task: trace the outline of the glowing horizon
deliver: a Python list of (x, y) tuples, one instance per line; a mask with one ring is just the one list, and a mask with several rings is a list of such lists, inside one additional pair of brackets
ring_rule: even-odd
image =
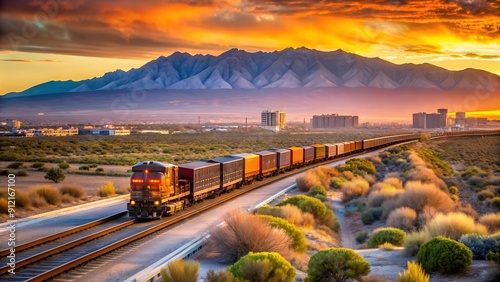
[(302, 46), (323, 51), (343, 50), (367, 57), (378, 57), (397, 64), (410, 63), (429, 63), (451, 70), (470, 68), (480, 69), (500, 75), (500, 14), (500, 3), (483, 1), (433, 1), (429, 0), (391, 1), (313, 1), (309, 0), (289, 1), (267, 0), (211, 0), (183, 2), (175, 0), (121, 1), (119, 6), (112, 0), (47, 1), (20, 0), (1, 3), (0, 22), (3, 29), (0, 45), (0, 94), (15, 91), (22, 91), (37, 84), (52, 80), (80, 80), (95, 77), (114, 70), (136, 68), (160, 56), (167, 56), (176, 51), (217, 55), (232, 48), (239, 48), (250, 52), (280, 50), (290, 47), (297, 48)]

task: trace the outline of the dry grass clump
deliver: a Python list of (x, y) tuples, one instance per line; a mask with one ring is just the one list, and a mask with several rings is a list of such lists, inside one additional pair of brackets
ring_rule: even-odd
[(16, 207), (19, 207), (23, 208), (31, 206), (32, 204), (30, 197), (27, 193), (20, 190), (16, 190)]
[(488, 213), (490, 214), (485, 214), (480, 217), (479, 216), (478, 223), (483, 225), (488, 228), (489, 233), (494, 233), (500, 231), (500, 213)]
[(60, 192), (63, 196), (67, 194), (68, 195), (76, 199), (83, 199), (87, 196), (86, 195), (84, 188), (78, 185), (72, 184), (66, 184), (60, 188)]
[(161, 275), (164, 281), (169, 282), (198, 282), (198, 275), (200, 266), (199, 262), (192, 260), (174, 260), (167, 265), (167, 269), (164, 268), (160, 270)]
[(347, 183), (343, 184), (341, 190), (343, 194), (341, 199), (345, 202), (349, 201), (357, 197), (368, 194), (369, 188), (369, 183), (364, 179), (360, 178), (356, 178)]
[(326, 189), (330, 188), (330, 180), (332, 177), (336, 177), (341, 174), (334, 168), (320, 166), (315, 168), (314, 168), (307, 171), (301, 176), (296, 179), (297, 186), (300, 190), (304, 192), (308, 192), (313, 186), (319, 185)]
[(404, 245), (404, 254), (407, 256), (411, 257), (416, 256), (421, 246), (432, 238), (430, 236), (426, 231), (418, 231), (420, 232), (415, 232), (408, 234), (407, 234)]
[(386, 242), (384, 243), (380, 245), (379, 244), (379, 248), (383, 250), (390, 251), (394, 250), (397, 247), (395, 246), (390, 243)]
[(428, 168), (424, 160), (414, 152), (410, 152), (407, 158), (413, 168), (407, 171), (407, 180), (412, 181), (419, 181), (425, 183), (431, 183), (443, 191), (448, 191), (448, 187), (444, 181), (436, 175), (432, 169)]
[(416, 211), (410, 208), (406, 207), (401, 207), (392, 211), (389, 215), (386, 222), (387, 226), (396, 228), (404, 230), (406, 232), (414, 231), (417, 220), (417, 215)]
[(233, 210), (222, 216), (226, 224), (212, 231), (208, 245), (209, 249), (215, 253), (219, 254), (222, 259), (232, 262), (236, 261), (250, 252), (277, 252), (286, 258), (291, 258), (293, 252), (290, 248), (292, 241), (285, 231), (276, 228), (272, 228), (265, 220), (253, 215), (240, 210)]
[(35, 202), (41, 206), (44, 206), (42, 199), (48, 204), (53, 205), (57, 205), (61, 204), (62, 200), (61, 194), (60, 194), (58, 190), (50, 185), (36, 185), (30, 189), (29, 194), (34, 206), (36, 206)]
[(474, 233), (480, 235), (488, 235), (488, 229), (483, 225), (475, 223), (473, 218), (466, 215), (462, 213), (449, 213), (447, 214), (439, 214), (425, 226), (424, 230), (432, 237), (442, 236), (450, 238), (454, 240), (458, 240), (462, 235)]
[(383, 203), (384, 213), (384, 218), (394, 209), (405, 206), (414, 209), (418, 214), (423, 211), (424, 207), (428, 206), (442, 212), (448, 212), (454, 209), (455, 204), (448, 194), (440, 190), (433, 184), (426, 184), (414, 181), (408, 181), (405, 185), (404, 192), (400, 194), (395, 198), (387, 201)]
[(314, 217), (311, 213), (303, 212), (297, 207), (293, 205), (286, 205), (281, 207), (280, 208), (280, 216), (288, 221), (293, 224), (304, 227), (310, 227), (314, 226), (314, 221), (315, 223)]
[(403, 185), (402, 181), (399, 178), (395, 177), (389, 177), (385, 176), (387, 177), (381, 182), (390, 185), (396, 188), (397, 189), (403, 189)]
[(403, 272), (398, 274), (397, 281), (400, 282), (426, 282), (430, 281), (430, 277), (421, 266), (421, 265), (415, 262), (407, 262), (407, 268), (408, 269)]
[(381, 189), (382, 190), (371, 191), (367, 198), (367, 202), (368, 206), (373, 207), (380, 207), (385, 201), (396, 198), (400, 193), (403, 193), (403, 190), (397, 189), (395, 187), (387, 185), (387, 186)]
[(108, 182), (102, 186), (98, 188), (97, 195), (101, 197), (108, 197), (112, 195), (116, 194), (116, 189), (113, 183), (112, 182)]

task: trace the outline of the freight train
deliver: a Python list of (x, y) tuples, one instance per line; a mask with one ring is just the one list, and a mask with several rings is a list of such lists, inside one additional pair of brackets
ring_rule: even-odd
[(165, 215), (170, 215), (210, 196), (215, 196), (258, 180), (300, 167), (364, 151), (376, 149), (400, 143), (417, 140), (426, 135), (430, 137), (487, 134), (499, 134), (500, 131), (480, 132), (463, 132), (433, 133), (432, 135), (420, 133), (397, 135), (331, 144), (313, 144), (309, 146), (295, 146), (288, 148), (250, 153), (235, 154), (212, 159), (176, 165), (152, 161), (140, 162), (133, 166), (130, 181), (130, 200), (126, 207), (130, 217), (143, 218), (160, 218)]

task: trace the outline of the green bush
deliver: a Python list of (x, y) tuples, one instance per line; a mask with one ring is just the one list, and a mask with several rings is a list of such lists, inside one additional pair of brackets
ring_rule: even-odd
[(237, 278), (253, 282), (281, 281), (286, 282), (291, 282), (295, 281), (296, 270), (290, 263), (279, 254), (274, 252), (267, 252), (253, 253), (251, 252), (245, 256), (244, 256), (227, 269)]
[(14, 162), (10, 164), (6, 167), (8, 168), (15, 169), (19, 169), (21, 166), (22, 168), (23, 162)]
[(425, 272), (420, 265), (420, 264), (413, 262), (407, 262), (407, 269), (403, 273), (399, 273), (398, 276), (397, 281), (400, 282), (427, 282), (430, 280), (430, 276), (425, 273)]
[(496, 263), (496, 264), (500, 264), (500, 253), (496, 252), (489, 252), (486, 257), (486, 258), (488, 261), (492, 261)]
[(494, 197), (491, 201), (490, 203), (492, 207), (496, 209), (500, 209), (500, 197)]
[(41, 162), (36, 162), (31, 165), (32, 168), (41, 169), (43, 166), (44, 168), (45, 163)]
[(312, 187), (311, 188), (308, 193), (309, 196), (315, 197), (316, 195), (320, 195), (325, 197), (327, 196), (327, 192), (324, 187), (320, 185), (316, 185)]
[(72, 197), (78, 199), (82, 199), (86, 197), (86, 194), (84, 188), (80, 186), (76, 185), (65, 185), (60, 188), (60, 193), (63, 195), (67, 194)]
[(45, 200), (47, 204), (55, 205), (59, 205), (61, 202), (61, 195), (58, 190), (53, 187), (49, 185), (37, 185), (39, 186), (34, 186), (30, 191), (30, 196), (34, 197), (30, 197), (32, 201), (37, 196)]
[(95, 172), (104, 172), (104, 169), (102, 168), (96, 168)]
[(341, 282), (351, 280), (351, 279), (361, 281), (361, 277), (367, 275), (370, 271), (370, 267), (369, 263), (353, 250), (345, 248), (330, 248), (332, 249), (322, 250), (312, 255), (308, 264), (308, 268), (306, 281), (310, 282), (321, 281)]
[(284, 219), (272, 216), (266, 215), (260, 215), (260, 217), (268, 221), (271, 226), (277, 228), (284, 230), (288, 234), (292, 240), (292, 248), (299, 253), (305, 253), (307, 250), (307, 241), (305, 236), (303, 232), (298, 228)]
[(339, 171), (344, 171), (348, 170), (353, 172), (357, 171), (361, 171), (365, 172), (369, 174), (375, 174), (376, 170), (376, 168), (374, 164), (370, 161), (365, 159), (353, 158), (346, 161), (345, 165), (339, 166)]
[(428, 272), (436, 271), (444, 273), (456, 273), (465, 271), (472, 263), (472, 252), (463, 244), (454, 240), (440, 236), (434, 238), (422, 245), (417, 255), (417, 262), (421, 264), (424, 269)]
[(459, 190), (458, 187), (454, 186), (450, 186), (452, 187), (449, 187), (449, 190), (451, 194), (457, 195)]
[(160, 270), (161, 275), (164, 281), (169, 282), (198, 282), (198, 274), (200, 266), (199, 262), (192, 260), (176, 260), (171, 262), (167, 265), (167, 269), (164, 268)]
[(323, 220), (328, 219), (329, 215), (332, 212), (321, 201), (312, 197), (307, 196), (303, 195), (298, 195), (289, 198), (282, 202), (277, 205), (280, 206), (284, 206), (288, 204), (296, 206), (304, 212), (312, 213), (316, 220)]
[(361, 215), (362, 222), (366, 225), (371, 225), (375, 220), (371, 211), (367, 209), (368, 210), (364, 210)]
[(411, 257), (416, 256), (420, 248), (424, 243), (428, 242), (431, 238), (427, 232), (423, 231), (418, 231), (420, 232), (414, 232), (407, 235), (405, 239), (404, 250), (404, 254), (407, 256)]
[(77, 169), (82, 170), (89, 171), (90, 169), (90, 167), (88, 166), (81, 166)]
[(478, 200), (483, 201), (487, 199), (490, 199), (495, 197), (494, 193), (488, 190), (482, 190), (477, 193), (477, 196)]
[(390, 243), (395, 246), (403, 246), (405, 241), (406, 233), (402, 230), (395, 228), (380, 228), (375, 230), (375, 232), (368, 241), (368, 248), (376, 248), (380, 245), (384, 243)]
[(462, 236), (459, 241), (469, 248), (472, 252), (473, 256), (473, 259), (482, 259), (482, 260), (486, 259), (486, 255), (490, 252), (500, 252), (500, 234), (498, 234), (487, 236), (483, 236), (475, 234), (468, 234)]
[(101, 197), (108, 197), (112, 195), (116, 194), (116, 189), (113, 184), (112, 182), (107, 182), (107, 183), (100, 187), (98, 189), (97, 195)]
[(356, 241), (361, 244), (365, 242), (368, 238), (368, 232), (364, 231), (360, 231), (356, 233), (355, 236)]
[(70, 165), (68, 163), (64, 162), (61, 163), (60, 164), (59, 162), (58, 167), (62, 169), (66, 169), (70, 168)]
[(56, 183), (58, 183), (64, 181), (65, 177), (66, 177), (63, 171), (59, 168), (51, 168), (44, 177), (44, 178), (52, 181)]
[(451, 195), (450, 197), (454, 202), (458, 202), (459, 199), (457, 195)]
[(344, 183), (350, 182), (348, 180), (343, 177), (332, 177), (330, 181), (330, 187), (337, 190), (341, 188)]

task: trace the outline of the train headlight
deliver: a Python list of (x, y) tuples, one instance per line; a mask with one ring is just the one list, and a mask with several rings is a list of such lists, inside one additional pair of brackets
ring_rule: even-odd
[(159, 205), (159, 201), (155, 201), (154, 204), (154, 205), (158, 206)]
[(135, 205), (137, 203), (133, 200), (131, 200), (130, 203), (131, 205)]

